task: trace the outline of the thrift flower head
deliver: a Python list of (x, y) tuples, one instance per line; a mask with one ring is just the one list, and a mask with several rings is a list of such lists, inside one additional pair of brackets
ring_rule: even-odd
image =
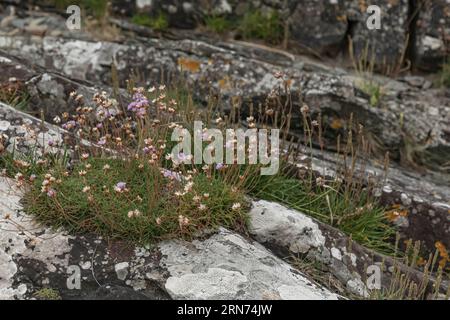
[(239, 210), (241, 208), (241, 204), (239, 203), (234, 203), (232, 206), (232, 210), (235, 211)]
[(127, 215), (130, 218), (138, 217), (142, 214), (141, 213), (138, 209), (134, 209), (136, 210), (129, 211)]
[(163, 168), (162, 173), (165, 178), (168, 178), (174, 180), (181, 181), (181, 175), (176, 172), (170, 170), (164, 169)]
[(56, 195), (56, 191), (53, 189), (49, 189), (47, 192), (47, 196), (51, 198), (55, 197)]
[(143, 93), (143, 88), (138, 88), (134, 94), (133, 97), (133, 101), (129, 104), (127, 109), (130, 111), (134, 112), (138, 117), (142, 117), (146, 114), (146, 110), (149, 105), (149, 102), (147, 98)]
[(217, 169), (215, 170), (220, 170), (225, 166), (221, 163), (217, 163), (215, 168)]
[(178, 220), (180, 227), (181, 228), (189, 224), (189, 219), (186, 217), (182, 215), (180, 215), (178, 216)]
[(120, 193), (124, 193), (122, 192), (126, 191), (126, 183), (124, 182), (118, 182), (114, 188), (115, 191)]

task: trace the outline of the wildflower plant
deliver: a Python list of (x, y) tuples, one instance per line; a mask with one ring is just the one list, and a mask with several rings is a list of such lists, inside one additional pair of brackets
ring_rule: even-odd
[(174, 159), (170, 153), (174, 142), (170, 140), (172, 129), (184, 128), (183, 115), (174, 99), (168, 98), (165, 86), (157, 88), (133, 88), (132, 100), (125, 109), (103, 92), (93, 96), (94, 107), (86, 107), (83, 98), (74, 93), (71, 95), (79, 104), (74, 115), (64, 114), (60, 117), (62, 127), (78, 138), (72, 147), (75, 159), (68, 168), (64, 165), (53, 165), (32, 181), (33, 187), (26, 197), (26, 210), (45, 223), (79, 232), (93, 232), (107, 236), (129, 240), (140, 243), (148, 243), (156, 240), (174, 237), (189, 237), (202, 231), (222, 226), (239, 229), (245, 226), (245, 210), (247, 206), (240, 184), (234, 179), (221, 178), (225, 173), (217, 166), (212, 165), (202, 168), (189, 162), (189, 157), (181, 153)]

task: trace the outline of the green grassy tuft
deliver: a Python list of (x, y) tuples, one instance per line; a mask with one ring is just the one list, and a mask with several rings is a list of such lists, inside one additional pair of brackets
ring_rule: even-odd
[(223, 16), (207, 16), (205, 19), (205, 23), (207, 28), (211, 31), (221, 34), (222, 34), (228, 31), (233, 30), (234, 26), (233, 22), (227, 18)]
[(268, 14), (264, 13), (259, 10), (255, 10), (245, 14), (241, 20), (239, 21), (238, 30), (242, 35), (246, 39), (260, 39), (272, 44), (279, 44), (283, 40), (284, 32), (282, 21), (277, 11), (272, 11)]
[(39, 300), (61, 300), (61, 297), (58, 291), (54, 289), (48, 288), (44, 288), (39, 290), (34, 293), (34, 297), (35, 297)]
[(450, 88), (450, 58), (449, 61), (444, 64), (440, 73), (440, 79), (439, 81), (441, 86), (444, 87)]
[(132, 17), (131, 21), (135, 24), (151, 28), (157, 30), (166, 30), (169, 26), (168, 18), (167, 17), (164, 13), (160, 12), (159, 12), (157, 16), (153, 17), (149, 15), (145, 14), (137, 14)]
[(374, 107), (379, 106), (382, 97), (383, 91), (382, 93), (382, 88), (379, 84), (374, 81), (366, 80), (362, 80), (361, 83), (357, 84), (360, 89), (370, 97), (369, 100), (371, 106)]
[(310, 187), (310, 182), (279, 175), (271, 177), (261, 177), (252, 190), (252, 195), (259, 198), (280, 203), (304, 213), (341, 230), (357, 242), (369, 248), (388, 254), (392, 254), (394, 247), (390, 244), (395, 234), (394, 230), (390, 225), (386, 217), (384, 208), (372, 203), (368, 195), (363, 192), (356, 193), (340, 191), (341, 187), (335, 183), (325, 183), (324, 187), (316, 186)]
[[(180, 185), (178, 181), (165, 178), (155, 166), (144, 164), (137, 160), (126, 160), (93, 158), (76, 165), (72, 172), (68, 172), (62, 167), (54, 167), (49, 171), (54, 181), (51, 188), (57, 192), (53, 198), (40, 191), (43, 181), (50, 178), (39, 177), (35, 182), (34, 187), (25, 198), (25, 208), (27, 212), (33, 214), (41, 221), (57, 228), (62, 227), (74, 232), (92, 232), (106, 236), (143, 244), (151, 243), (158, 240), (170, 238), (189, 238), (198, 232), (220, 226), (237, 229), (245, 225), (244, 206), (245, 208), (243, 195), (234, 191), (221, 180), (201, 174), (193, 176), (193, 190), (182, 196), (175, 196), (174, 191)], [(113, 189), (120, 182), (125, 182), (128, 190), (124, 192), (118, 192)], [(189, 224), (180, 225), (180, 216), (189, 219)], [(232, 210), (234, 203), (242, 203), (242, 209)], [(129, 213), (139, 209), (139, 215), (130, 218)], [(82, 192), (84, 187), (90, 187), (89, 191)], [(79, 175), (80, 171), (86, 171), (86, 175)], [(109, 165), (111, 169), (105, 170), (104, 165)], [(207, 208), (199, 209), (201, 203)], [(198, 196), (198, 200), (193, 199)]]

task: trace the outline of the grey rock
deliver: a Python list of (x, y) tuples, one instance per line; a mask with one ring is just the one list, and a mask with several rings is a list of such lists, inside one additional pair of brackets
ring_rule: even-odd
[(314, 284), (298, 272), (294, 272), (287, 263), (277, 258), (261, 245), (252, 243), (240, 236), (225, 229), (220, 229), (218, 233), (205, 240), (196, 240), (191, 243), (180, 241), (163, 242), (158, 246), (163, 256), (161, 263), (168, 271), (170, 275), (164, 287), (174, 299), (229, 299), (233, 300), (250, 299), (337, 299), (338, 296)]
[(294, 46), (304, 47), (305, 51), (311, 50), (320, 53), (335, 53), (339, 51), (345, 42), (347, 33), (348, 24), (345, 15), (345, 9), (342, 1), (335, 1), (335, 5), (328, 0), (308, 0), (299, 2), (295, 0), (296, 6), (289, 18), (290, 34)]
[(419, 14), (417, 24), (416, 51), (417, 49), (416, 63), (421, 68), (430, 71), (437, 71), (442, 63), (449, 54), (448, 42), (450, 33), (450, 15), (449, 4), (447, 0), (437, 0), (435, 1), (427, 2)]
[[(250, 212), (250, 233), (257, 241), (272, 249), (278, 255), (282, 257), (293, 255), (298, 255), (300, 246), (303, 256), (319, 263), (342, 283), (347, 289), (349, 293), (367, 297), (370, 291), (366, 281), (368, 277), (368, 266), (383, 262), (388, 270), (392, 265), (400, 269), (402, 273), (409, 274), (416, 283), (420, 283), (424, 279), (424, 275), (395, 260), (372, 251), (354, 242), (340, 231), (323, 223), (311, 218), (300, 212), (272, 202), (260, 200), (255, 202)], [(388, 288), (391, 284), (393, 274), (381, 269), (381, 287)], [(431, 291), (435, 279), (431, 279), (427, 289)], [(441, 288), (444, 293), (448, 287), (448, 283)]]
[(127, 277), (128, 273), (129, 263), (127, 262), (122, 262), (117, 264), (116, 264), (114, 268), (117, 275), (117, 278), (120, 280), (125, 280)]

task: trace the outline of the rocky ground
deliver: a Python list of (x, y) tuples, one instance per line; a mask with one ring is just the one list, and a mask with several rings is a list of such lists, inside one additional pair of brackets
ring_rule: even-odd
[[(448, 1), (438, 1), (431, 7), (421, 7), (414, 1), (377, 1), (388, 13), (385, 27), (378, 33), (367, 34), (362, 6), (367, 6), (364, 1), (336, 1), (336, 6), (324, 1), (307, 1), (301, 6), (290, 0), (287, 8), (279, 1), (257, 1), (261, 8), (274, 7), (290, 21), (289, 50), (200, 33), (198, 20), (207, 13), (194, 0), (180, 5), (175, 1), (113, 1), (112, 9), (115, 14), (103, 27), (108, 39), (91, 30), (70, 31), (65, 27), (65, 15), (39, 1), (34, 1), (45, 10), (29, 10), (22, 1), (0, 1), (0, 85), (16, 88), (27, 95), (26, 109), (14, 108), (11, 101), (0, 102), (0, 153), (15, 151), (25, 153), (38, 144), (41, 149), (49, 148), (47, 140), (62, 140), (65, 131), (52, 121), (57, 116), (76, 107), (68, 95), (73, 91), (83, 94), (87, 101), (99, 90), (114, 93), (125, 102), (128, 98), (124, 90), (131, 73), (143, 84), (150, 85), (181, 78), (191, 88), (199, 104), (206, 104), (211, 96), (220, 96), (222, 107), (228, 110), (237, 98), (244, 109), (263, 100), (278, 82), (273, 73), (279, 72), (289, 78), (292, 92), (299, 92), (292, 128), (293, 133), (301, 131), (300, 103), (308, 103), (314, 116), (320, 113), (329, 127), (326, 150), (318, 149), (293, 163), (298, 169), (309, 166), (320, 176), (336, 176), (335, 138), (349, 126), (348, 120), (351, 114), (375, 145), (373, 158), (356, 166), (366, 181), (376, 179), (382, 182), (374, 192), (382, 205), (400, 207), (406, 214), (393, 219), (401, 240), (421, 241), (425, 253), (434, 253), (437, 241), (448, 249), (450, 244), (450, 93), (432, 83), (433, 77), (421, 72), (434, 70), (447, 51), (440, 35), (450, 24)], [(354, 242), (340, 231), (302, 213), (269, 201), (252, 200), (249, 234), (243, 235), (223, 229), (190, 242), (171, 240), (146, 248), (101, 238), (95, 235), (74, 235), (40, 226), (22, 211), (21, 197), (23, 192), (12, 178), (2, 177), (0, 183), (0, 299), (37, 299), (43, 288), (52, 288), (61, 299), (334, 299), (369, 297), (367, 266), (382, 266), (382, 285), (387, 288), (399, 270), (417, 282), (425, 281), (428, 294), (437, 282), (444, 294), (448, 288), (448, 278), (441, 281)], [(406, 53), (420, 74), (403, 74), (396, 77), (374, 76), (384, 89), (375, 107), (371, 101), (372, 97), (359, 86), (361, 74), (337, 65), (336, 61), (344, 60), (346, 37), (352, 35), (356, 52), (361, 52), (368, 37), (376, 49), (377, 64), (387, 63), (385, 57), (395, 58), (404, 51), (407, 31), (413, 36)], [(156, 33), (151, 29), (131, 24), (126, 18), (137, 12), (151, 12), (150, 4), (168, 12), (172, 29)], [(322, 282), (285, 257), (299, 257), (313, 261), (328, 278)], [(214, 1), (213, 9), (233, 16), (247, 10), (233, 1)], [(389, 151), (390, 161), (387, 175), (380, 158)], [(423, 10), (419, 16), (410, 15), (413, 9)], [(409, 20), (414, 21), (406, 31), (404, 22)]]

